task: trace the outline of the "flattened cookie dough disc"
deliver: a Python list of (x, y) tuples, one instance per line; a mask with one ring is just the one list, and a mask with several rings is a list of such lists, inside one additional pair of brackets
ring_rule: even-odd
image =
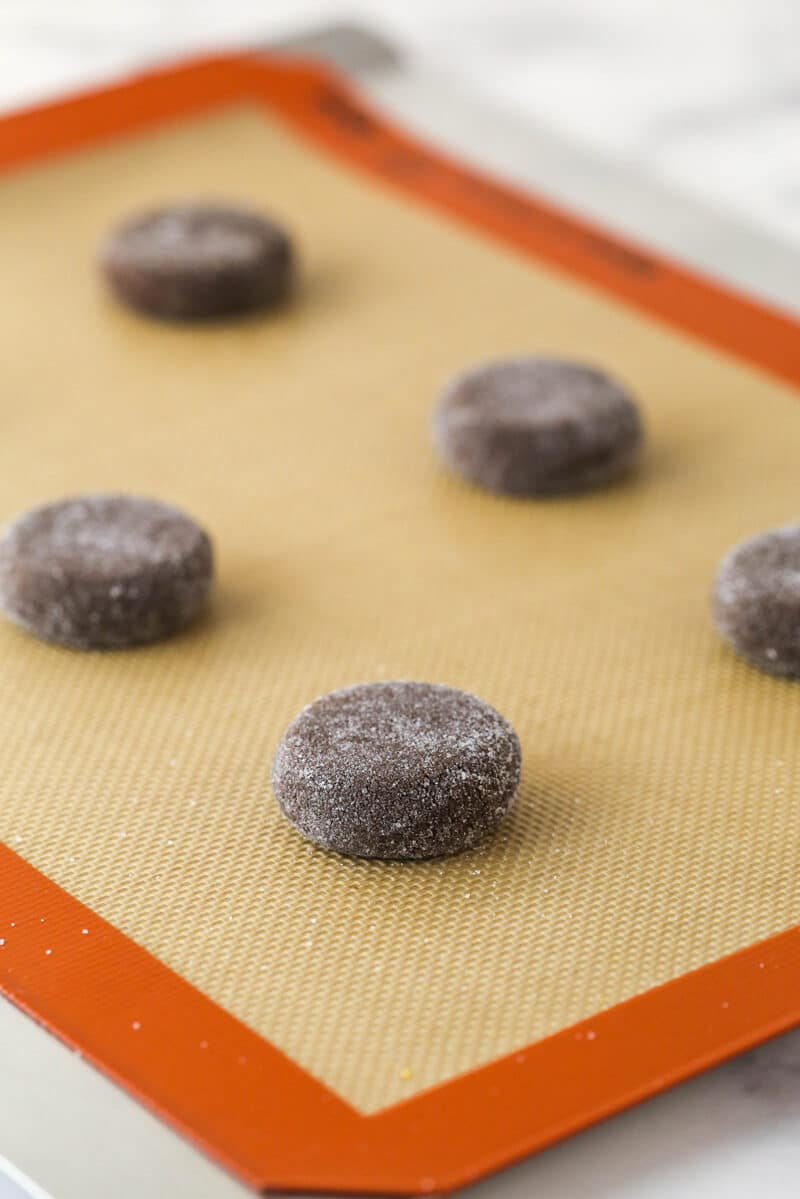
[(774, 529), (739, 543), (726, 554), (719, 565), (714, 584), (712, 601), (714, 622), (720, 635), (738, 654), (765, 672), (800, 680), (800, 523)]
[(108, 237), (100, 260), (106, 278), (119, 299), (134, 308), (157, 318), (184, 320), (211, 318), (268, 307), (283, 301), (290, 292), (294, 274), (294, 254), (287, 232), (267, 217), (241, 208), (203, 203), (183, 203), (149, 212), (124, 222)]
[(477, 845), (493, 832), (512, 804), (520, 777), (520, 745), (514, 730), (498, 712), (473, 695), (443, 685), (403, 681), (366, 684), (332, 692), (307, 707), (286, 730), (273, 762), (273, 790), (285, 815), (308, 840), (348, 856), (387, 859), (422, 859), (457, 853)]
[(520, 357), (483, 363), (455, 379), (445, 390), (434, 411), (432, 430), (434, 444), (445, 465), (469, 481), (493, 491), (518, 495), (542, 496), (578, 492), (608, 484), (626, 472), (638, 456), (644, 435), (637, 407), (621, 385), (600, 370), (572, 361), (543, 357)]
[(151, 499), (111, 493), (80, 496), (32, 509), (7, 527), (0, 538), (0, 608), (6, 616), (41, 639), (76, 649), (119, 649), (163, 639), (187, 627), (206, 605), (213, 577), (213, 557), (209, 537), (191, 518), (173, 507)]

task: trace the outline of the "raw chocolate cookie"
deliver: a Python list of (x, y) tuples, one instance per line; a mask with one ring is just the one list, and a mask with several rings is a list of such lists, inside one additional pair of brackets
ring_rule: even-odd
[(725, 555), (719, 566), (713, 588), (713, 617), (717, 630), (736, 652), (763, 671), (780, 676), (800, 678), (800, 523), (774, 529), (737, 544)]
[(291, 288), (294, 271), (292, 244), (287, 234), (269, 218), (237, 207), (187, 202), (147, 213), (123, 223), (107, 240), (100, 259), (105, 275), (116, 295), (132, 307), (159, 318), (191, 320), (216, 317), (271, 306), (285, 299)]
[(521, 495), (549, 495), (582, 491), (609, 483), (627, 471), (639, 453), (643, 437), (639, 411), (622, 386), (601, 371), (572, 361), (541, 357), (522, 357), (485, 363), (456, 378), (444, 392), (434, 412), (431, 434), (439, 455), (450, 468), (468, 480), (493, 491)]
[(286, 730), (273, 762), (273, 788), (284, 814), (307, 839), (348, 856), (387, 859), (423, 859), (456, 853), (473, 847), (490, 835), (513, 803), (520, 776), (520, 744), (514, 731), (502, 716), (474, 695), (441, 685), (403, 681), (366, 684), (332, 692), (307, 707)]
[(119, 649), (162, 639), (189, 626), (207, 602), (213, 575), (212, 549), (208, 536), (191, 518), (174, 508), (154, 500), (119, 494), (94, 494), (71, 498), (30, 510), (6, 528), (0, 538), (0, 607), (6, 616), (44, 640), (77, 649)]

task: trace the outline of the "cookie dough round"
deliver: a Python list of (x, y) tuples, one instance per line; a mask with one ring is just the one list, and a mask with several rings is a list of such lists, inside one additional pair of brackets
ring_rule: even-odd
[(32, 509), (10, 524), (0, 536), (0, 609), (9, 618), (43, 640), (76, 649), (120, 649), (160, 640), (185, 629), (205, 607), (213, 579), (213, 554), (208, 536), (190, 517), (172, 507), (152, 499), (114, 493), (79, 496)]
[(622, 386), (602, 371), (577, 362), (547, 357), (521, 357), (492, 361), (473, 368), (450, 382), (434, 410), (432, 428), (433, 442), (444, 464), (467, 480), (493, 491), (516, 495), (544, 496), (583, 491), (610, 483), (628, 471), (639, 454), (644, 435), (638, 408)]
[(364, 684), (329, 693), (306, 708), (287, 729), (273, 759), (273, 789), (284, 814), (307, 839), (321, 846), (348, 856), (387, 859), (424, 859), (457, 853), (475, 846), (493, 833), (515, 798), (520, 776), (520, 745), (514, 730), (500, 714), (475, 696), (450, 687), (419, 682), (401, 681)]
[(800, 679), (800, 524), (791, 524), (768, 531), (737, 544), (723, 557), (715, 578), (712, 601), (714, 623), (721, 636), (738, 654), (762, 670), (774, 675)]
[(184, 203), (162, 208), (130, 219), (113, 231), (102, 250), (101, 264), (107, 280), (117, 297), (132, 307), (157, 318), (183, 320), (207, 319), (269, 307), (285, 300), (291, 289), (294, 273), (294, 254), (288, 234), (269, 218), (242, 208), (205, 203)]

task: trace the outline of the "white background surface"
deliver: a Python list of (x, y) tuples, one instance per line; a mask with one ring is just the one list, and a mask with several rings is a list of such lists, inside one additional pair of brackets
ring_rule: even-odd
[[(322, 0), (81, 0), (0, 0), (0, 105), (9, 107), (186, 51), (268, 39), (325, 17), (362, 16), (465, 76), (496, 99), (577, 140), (603, 150), (795, 244), (800, 244), (800, 2), (785, 0), (674, 0), (668, 5), (647, 0), (389, 0), (346, 5)], [(789, 1035), (477, 1187), (474, 1199), (518, 1199), (533, 1194), (560, 1199), (576, 1196), (665, 1199), (703, 1194), (731, 1199), (796, 1196), (800, 1177), (800, 1033)], [(89, 1152), (101, 1130), (86, 1130), (74, 1152)], [(17, 1199), (18, 1190), (0, 1178), (0, 1199)], [(156, 1177), (148, 1199), (165, 1196)], [(0, 1148), (6, 1092), (0, 1091)]]

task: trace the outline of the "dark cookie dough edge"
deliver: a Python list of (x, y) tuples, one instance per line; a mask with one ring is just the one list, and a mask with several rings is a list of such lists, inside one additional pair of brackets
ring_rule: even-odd
[[(280, 308), (291, 300), (296, 290), (298, 274), (298, 253), (295, 238), (279, 221), (257, 210), (219, 201), (178, 201), (129, 215), (111, 228), (102, 241), (97, 258), (98, 269), (112, 295), (124, 306), (141, 315), (169, 323), (184, 324), (223, 321)], [(272, 241), (264, 246), (261, 257), (245, 264), (224, 264), (207, 276), (185, 265), (163, 271), (139, 266), (119, 250), (126, 236), (148, 220), (187, 208), (214, 209), (245, 217), (269, 231)]]
[(211, 574), (208, 579), (198, 579), (189, 585), (196, 593), (187, 604), (186, 583), (179, 605), (172, 596), (166, 605), (159, 605), (162, 618), (157, 628), (147, 634), (133, 636), (114, 629), (99, 634), (88, 632), (84, 635), (64, 636), (52, 632), (48, 626), (39, 623), (18, 606), (10, 606), (4, 563), (0, 559), (0, 612), (5, 620), (36, 640), (48, 645), (76, 652), (112, 653), (154, 645), (179, 636), (192, 628), (208, 609), (214, 587), (213, 556), (210, 552)]
[(715, 631), (727, 649), (740, 661), (764, 674), (787, 681), (800, 681), (800, 648), (797, 653), (797, 661), (795, 665), (780, 662), (780, 655), (775, 659), (768, 657), (765, 649), (746, 648), (740, 639), (737, 623), (736, 614), (731, 612), (731, 606), (720, 601), (717, 594), (717, 579), (715, 579), (711, 597), (711, 611), (712, 623)]
[(278, 275), (269, 280), (221, 279), (211, 286), (187, 275), (168, 284), (144, 272), (121, 267), (106, 257), (101, 258), (100, 268), (109, 289), (116, 300), (131, 311), (175, 326), (218, 322), (270, 312), (288, 305), (296, 292), (297, 272), (294, 254), (290, 248), (288, 262)]
[(490, 818), (474, 829), (472, 837), (451, 848), (435, 850), (425, 854), (393, 853), (380, 849), (364, 850), (345, 838), (320, 838), (313, 826), (305, 817), (307, 805), (302, 803), (291, 809), (282, 793), (283, 785), (278, 757), (283, 745), (282, 740), (273, 758), (272, 779), (272, 791), (282, 815), (299, 836), (322, 851), (351, 859), (392, 863), (427, 862), (458, 856), (478, 848), (493, 838), (502, 823), (514, 807), (519, 795), (521, 779), (521, 749), (517, 733), (511, 728), (515, 751), (510, 773), (513, 781), (506, 799), (498, 801)]
[[(293, 752), (288, 738), (308, 711), (321, 701), (371, 685), (362, 683), (339, 688), (318, 697), (303, 707), (286, 727), (277, 745), (272, 762), (271, 779), (273, 795), (283, 816), (304, 839), (324, 851), (355, 859), (390, 862), (430, 861), (455, 856), (475, 849), (495, 835), (500, 825), (513, 807), (518, 797), (521, 779), (522, 753), (518, 734), (508, 720), (495, 708), (471, 692), (462, 693), (490, 712), (508, 737), (509, 755), (505, 768), (509, 781), (505, 794), (496, 798), (492, 811), (484, 810), (482, 818), (472, 829), (473, 835), (448, 848), (437, 848), (425, 853), (398, 853), (384, 848), (366, 849), (352, 842), (352, 837), (318, 836), (313, 810), (313, 793), (305, 794), (295, 786), (293, 775)], [(445, 684), (424, 684), (431, 687), (456, 692), (462, 690)], [(401, 683), (417, 680), (388, 680)]]
[[(578, 360), (554, 359), (546, 354), (484, 360), (455, 374), (441, 389), (429, 419), (430, 441), (439, 460), (452, 474), (474, 487), (494, 495), (521, 499), (578, 496), (613, 485), (633, 474), (639, 465), (646, 439), (645, 425), (640, 407), (626, 385), (603, 369)], [(535, 361), (563, 361), (563, 365), (597, 373), (617, 391), (622, 407), (631, 416), (627, 438), (587, 455), (583, 464), (567, 465), (547, 475), (540, 471), (538, 479), (531, 481), (528, 469), (530, 459), (522, 449), (527, 436), (533, 443), (535, 436), (523, 430), (499, 427), (481, 430), (477, 424), (465, 426), (458, 431), (448, 420), (454, 399), (475, 375), (528, 359)], [(478, 460), (488, 456), (491, 467), (488, 471)], [(486, 442), (493, 443), (495, 454), (486, 455)]]
[[(62, 499), (37, 505), (17, 515), (0, 530), (0, 616), (42, 643), (75, 651), (111, 652), (147, 646), (177, 636), (189, 629), (206, 611), (215, 584), (215, 554), (212, 540), (204, 527), (180, 507), (151, 497), (115, 492), (70, 495)], [(171, 575), (168, 565), (145, 563), (139, 577), (146, 587), (148, 601), (161, 585), (161, 602), (142, 604), (138, 595), (124, 594), (131, 583), (130, 572), (98, 579), (71, 579), (66, 571), (56, 578), (47, 569), (47, 560), (22, 556), (13, 548), (19, 528), (54, 509), (97, 499), (140, 502), (157, 506), (185, 525), (195, 542), (177, 575)], [(114, 602), (119, 610), (102, 628), (89, 620), (89, 614), (108, 601), (110, 588), (119, 583), (123, 592)], [(58, 606), (65, 607), (75, 628), (69, 635), (56, 631), (59, 624), (47, 615), (49, 609)], [(132, 637), (128, 625), (136, 615), (135, 608), (145, 612), (149, 629)], [(69, 593), (70, 587), (78, 587), (78, 604)]]
[[(500, 471), (483, 474), (454, 453), (443, 413), (438, 403), (430, 420), (431, 441), (439, 461), (449, 473), (472, 488), (495, 496), (521, 500), (534, 498), (543, 499), (585, 495), (619, 483), (635, 474), (639, 467), (644, 447), (644, 429), (640, 420), (637, 434), (628, 447), (609, 459), (591, 462), (576, 470), (572, 477), (542, 476), (535, 484), (529, 481), (518, 484), (512, 480), (499, 481)], [(509, 432), (509, 438), (519, 439), (519, 435)]]

